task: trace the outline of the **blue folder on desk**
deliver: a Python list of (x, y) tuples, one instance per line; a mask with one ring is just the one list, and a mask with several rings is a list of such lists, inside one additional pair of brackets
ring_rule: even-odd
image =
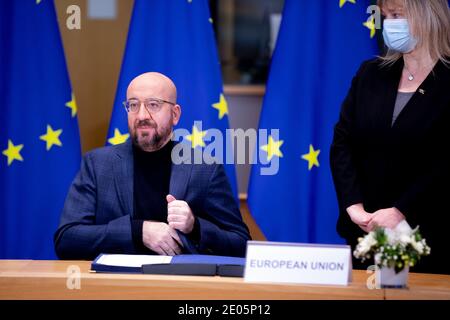
[[(123, 255), (101, 254), (91, 263), (91, 270), (97, 272), (120, 273), (134, 273), (157, 274), (184, 275), (193, 275), (212, 276), (216, 275), (232, 277), (242, 277), (244, 272), (245, 262), (245, 258), (225, 256), (204, 255), (192, 254), (178, 255), (171, 257), (132, 255)], [(119, 257), (121, 261), (120, 263), (109, 263), (105, 260), (110, 257), (114, 258)], [(156, 260), (160, 259), (168, 262), (156, 263), (152, 262), (147, 264), (146, 260)], [(127, 260), (134, 260), (133, 263), (127, 264)]]

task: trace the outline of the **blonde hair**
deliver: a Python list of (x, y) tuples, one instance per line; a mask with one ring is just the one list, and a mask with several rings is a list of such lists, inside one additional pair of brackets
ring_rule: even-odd
[[(405, 11), (405, 15), (409, 22), (411, 27), (411, 32), (418, 41), (417, 47), (424, 47), (428, 49), (430, 55), (433, 60), (440, 60), (445, 64), (450, 64), (450, 11), (447, 0), (378, 0), (378, 6), (383, 7), (386, 3), (391, 2), (402, 4)], [(402, 57), (402, 53), (392, 51), (388, 50), (385, 56), (381, 57), (384, 64), (392, 64)]]

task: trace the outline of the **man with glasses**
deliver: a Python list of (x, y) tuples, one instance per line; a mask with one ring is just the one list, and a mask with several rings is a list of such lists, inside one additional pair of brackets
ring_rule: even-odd
[(69, 191), (54, 240), (56, 253), (60, 259), (92, 259), (101, 253), (127, 253), (173, 255), (184, 253), (194, 253), (237, 256), (245, 256), (246, 242), (250, 238), (247, 226), (243, 222), (222, 165), (216, 164), (173, 164), (172, 151), (175, 144), (171, 139), (174, 126), (179, 122), (182, 108), (177, 104), (177, 92), (174, 83), (167, 77), (159, 73), (152, 72), (140, 75), (131, 81), (127, 90), (127, 99), (124, 103), (128, 116), (128, 123), (131, 140), (119, 145), (100, 148), (86, 154), (80, 170)]

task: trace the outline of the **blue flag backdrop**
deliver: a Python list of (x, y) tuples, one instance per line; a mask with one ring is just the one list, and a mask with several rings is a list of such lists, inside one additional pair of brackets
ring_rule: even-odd
[(0, 258), (19, 258), (48, 259), (55, 258), (53, 246), (53, 234), (57, 227), (67, 190), (80, 164), (80, 145), (75, 102), (70, 85), (53, 1), (47, 0), (38, 1), (29, 0), (25, 1), (0, 1), (0, 97), (2, 105), (0, 119)]
[[(126, 90), (129, 83), (133, 78), (142, 73), (152, 71), (163, 73), (172, 79), (177, 87), (178, 93), (178, 101), (182, 109), (181, 119), (177, 127), (187, 129), (190, 134), (186, 134), (183, 140), (195, 148), (202, 148), (215, 140), (209, 130), (214, 128), (225, 132), (229, 125), (228, 120), (228, 108), (223, 93), (223, 88), (219, 62), (207, 0), (188, 1), (172, 0), (163, 1), (153, 0), (136, 0), (134, 6), (124, 58), (107, 139), (108, 144), (115, 144), (124, 142), (129, 138), (126, 113), (122, 103), (126, 98)], [(236, 178), (234, 164), (224, 166), (235, 195), (237, 194)], [(195, 121), (201, 121), (201, 125), (195, 125)], [(226, 142), (224, 138), (224, 147)]]
[(279, 128), (279, 138), (273, 138), (267, 142), (260, 141), (258, 149), (268, 151), (262, 155), (279, 160), (279, 172), (275, 175), (260, 175), (261, 164), (253, 164), (248, 193), (250, 211), (268, 240), (275, 241), (318, 243), (343, 243), (335, 230), (338, 213), (338, 208), (329, 165), (329, 149), (332, 139), (334, 125), (338, 118), (341, 104), (350, 87), (352, 77), (362, 61), (373, 57), (378, 52), (373, 22), (365, 12), (370, 1), (329, 0), (309, 1), (286, 0), (279, 36), (273, 58), (259, 125), (260, 129)]

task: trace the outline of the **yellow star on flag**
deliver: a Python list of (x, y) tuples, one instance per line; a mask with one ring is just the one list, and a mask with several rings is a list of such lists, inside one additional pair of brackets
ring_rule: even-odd
[(75, 117), (77, 112), (77, 106), (74, 94), (72, 93), (71, 97), (71, 101), (70, 101), (65, 104), (66, 107), (70, 108), (72, 112), (71, 113), (72, 117)]
[(115, 145), (120, 144), (126, 142), (129, 137), (129, 133), (121, 134), (118, 128), (115, 128), (114, 131), (114, 136), (108, 139), (108, 141), (111, 145)]
[(46, 134), (40, 136), (40, 139), (46, 142), (46, 151), (50, 150), (53, 145), (62, 146), (62, 144), (59, 138), (62, 132), (62, 129), (57, 130), (53, 130), (51, 126), (47, 124), (47, 130)]
[(267, 160), (269, 161), (271, 160), (273, 156), (282, 157), (283, 157), (283, 155), (280, 149), (281, 145), (285, 142), (283, 140), (275, 141), (271, 135), (269, 135), (269, 140), (267, 145), (261, 146), (261, 148), (262, 150), (267, 152)]
[(356, 2), (356, 0), (340, 0), (339, 7), (342, 8), (346, 2), (349, 2), (355, 4)]
[(311, 170), (314, 165), (318, 167), (319, 167), (318, 157), (320, 153), (320, 150), (314, 150), (313, 146), (311, 144), (309, 147), (309, 153), (307, 154), (302, 155), (302, 159), (308, 161), (308, 170)]
[(219, 112), (219, 116), (218, 114), (219, 119), (221, 119), (225, 116), (224, 115), (228, 114), (228, 109), (227, 102), (223, 94), (220, 94), (220, 99), (218, 103), (215, 103), (211, 106), (214, 108), (218, 110)]
[(370, 38), (372, 38), (374, 37), (376, 33), (376, 29), (375, 22), (374, 18), (370, 18), (372, 19), (369, 19), (365, 22), (362, 24), (370, 30)]
[(43, 0), (36, 0), (36, 4), (41, 4), (39, 3)]
[(8, 148), (3, 151), (2, 154), (6, 156), (8, 159), (8, 166), (11, 165), (11, 164), (14, 160), (23, 161), (23, 159), (21, 155), (20, 156), (20, 151), (21, 151), (24, 145), (23, 144), (17, 145), (15, 146), (11, 140), (8, 140)]
[(199, 131), (197, 127), (194, 124), (192, 134), (185, 137), (187, 140), (191, 141), (192, 144), (192, 148), (196, 148), (197, 146), (204, 147), (205, 147), (205, 145), (204, 140), (203, 140), (207, 133), (207, 131)]

